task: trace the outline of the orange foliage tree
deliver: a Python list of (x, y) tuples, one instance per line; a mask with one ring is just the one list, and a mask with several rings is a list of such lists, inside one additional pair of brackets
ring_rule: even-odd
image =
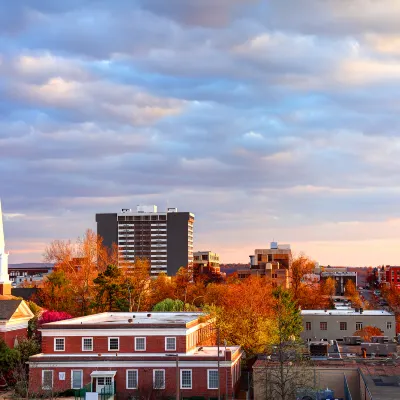
[(307, 282), (306, 275), (313, 273), (315, 265), (315, 261), (312, 260), (304, 254), (300, 254), (300, 255), (293, 259), (290, 274), (291, 289), (294, 299), (297, 300), (300, 296), (304, 286)]
[(382, 331), (378, 328), (373, 326), (367, 326), (359, 330), (358, 330), (352, 335), (356, 336), (360, 336), (365, 342), (369, 342), (371, 341), (371, 337), (376, 336), (383, 336), (383, 335)]

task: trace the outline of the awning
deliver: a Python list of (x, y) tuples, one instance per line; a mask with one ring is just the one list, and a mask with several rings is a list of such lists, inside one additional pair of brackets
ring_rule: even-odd
[(89, 375), (92, 377), (113, 377), (115, 376), (117, 371), (94, 371)]

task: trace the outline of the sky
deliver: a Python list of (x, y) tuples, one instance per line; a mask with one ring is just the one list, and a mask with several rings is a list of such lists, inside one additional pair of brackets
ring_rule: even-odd
[(160, 210), (173, 207), (196, 214), (194, 250), (209, 250), (220, 253), (222, 262), (246, 262), (255, 248), (268, 248), (270, 240), (291, 244), (295, 253), (303, 252), (323, 265), (360, 265), (399, 264), (400, 248), (400, 47), (399, 0), (289, 0), (269, 1), (243, 0), (68, 0), (15, 0), (0, 3), (0, 194), (5, 215), (6, 241), (12, 263), (41, 261), (45, 246), (55, 239), (76, 239), (88, 228), (95, 229), (95, 213), (117, 212), (122, 208), (135, 208), (137, 204), (157, 204)]

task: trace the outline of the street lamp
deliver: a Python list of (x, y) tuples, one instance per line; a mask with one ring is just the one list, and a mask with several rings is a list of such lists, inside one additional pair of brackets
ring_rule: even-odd
[(166, 353), (166, 356), (172, 357), (176, 357), (176, 400), (180, 400), (180, 388), (179, 369), (179, 354), (177, 353)]

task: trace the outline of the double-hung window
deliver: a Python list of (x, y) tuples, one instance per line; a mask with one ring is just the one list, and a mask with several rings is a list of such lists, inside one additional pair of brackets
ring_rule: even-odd
[(42, 370), (42, 389), (47, 390), (51, 390), (53, 387), (53, 370)]
[(320, 330), (326, 331), (327, 329), (327, 322), (320, 322)]
[(126, 373), (126, 388), (129, 389), (137, 389), (138, 387), (138, 370), (136, 369), (134, 370), (127, 370)]
[(54, 351), (65, 351), (65, 338), (54, 338)]
[(165, 370), (163, 369), (157, 369), (153, 370), (153, 389), (165, 389)]
[(81, 389), (83, 385), (83, 371), (81, 370), (72, 370), (71, 373), (71, 388), (74, 389)]
[(364, 329), (363, 328), (363, 323), (361, 322), (356, 322), (356, 331)]
[(341, 331), (346, 330), (347, 330), (347, 322), (340, 322), (340, 329)]
[(219, 377), (218, 370), (216, 369), (209, 369), (208, 372), (208, 389), (218, 389), (219, 383)]
[(145, 351), (146, 349), (146, 338), (144, 337), (135, 337), (135, 351)]
[(386, 324), (387, 330), (393, 329), (392, 328), (392, 322), (389, 322), (389, 320)]
[(119, 338), (117, 337), (109, 337), (108, 340), (108, 350), (111, 351), (119, 351)]
[(175, 351), (176, 349), (176, 337), (166, 337), (165, 340), (165, 350), (168, 351)]
[(82, 338), (82, 351), (93, 351), (93, 338), (89, 337), (86, 337)]
[(190, 369), (182, 369), (181, 371), (180, 369), (181, 385), (181, 389), (192, 389), (192, 370)]
[(309, 331), (311, 330), (311, 322), (306, 322), (306, 330)]

